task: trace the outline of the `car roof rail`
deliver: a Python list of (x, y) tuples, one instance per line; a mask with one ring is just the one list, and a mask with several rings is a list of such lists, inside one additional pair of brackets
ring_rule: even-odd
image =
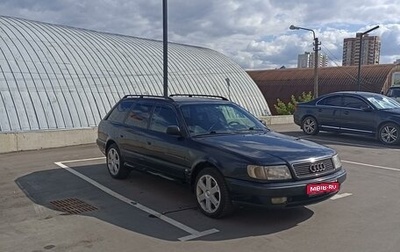
[(163, 96), (155, 95), (142, 95), (132, 94), (128, 94), (130, 95), (126, 95), (121, 99), (130, 98), (128, 97), (139, 98), (156, 98), (165, 99), (172, 100), (172, 98)]
[(185, 97), (204, 97), (213, 98), (217, 98), (228, 101), (228, 99), (222, 96), (214, 95), (197, 94), (171, 94), (170, 97), (174, 97), (178, 96)]

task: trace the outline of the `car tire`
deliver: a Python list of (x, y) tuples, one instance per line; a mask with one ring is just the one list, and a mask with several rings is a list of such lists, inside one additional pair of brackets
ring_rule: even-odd
[(123, 179), (127, 178), (130, 172), (130, 170), (129, 169), (125, 167), (123, 159), (120, 153), (119, 149), (116, 144), (112, 144), (107, 148), (106, 157), (106, 162), (108, 170), (111, 176), (112, 177), (116, 179)]
[(399, 125), (392, 123), (384, 123), (379, 129), (378, 135), (378, 139), (383, 143), (389, 145), (394, 145), (399, 143), (400, 141), (400, 129)]
[(234, 209), (229, 194), (225, 181), (222, 175), (214, 168), (208, 167), (200, 171), (196, 178), (194, 191), (196, 196), (197, 204), (201, 212), (205, 215), (212, 218), (221, 218), (228, 215), (232, 213)]
[(307, 117), (303, 119), (302, 124), (302, 129), (305, 134), (310, 135), (314, 135), (318, 134), (319, 131), (318, 124), (317, 120), (313, 117), (311, 116), (307, 116)]

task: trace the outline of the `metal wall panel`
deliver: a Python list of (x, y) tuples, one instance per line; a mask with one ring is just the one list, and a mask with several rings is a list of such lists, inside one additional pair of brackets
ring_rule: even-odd
[[(0, 132), (9, 132), (54, 129), (86, 128), (96, 126), (109, 109), (125, 94), (144, 94), (163, 95), (162, 41), (158, 41), (92, 31), (8, 17), (0, 16)], [(228, 97), (257, 116), (269, 114), (269, 109), (265, 99), (256, 85), (244, 70), (225, 56), (210, 49), (170, 43), (169, 48), (169, 93), (197, 93), (219, 95)], [(230, 79), (230, 88), (228, 88), (225, 78)]]

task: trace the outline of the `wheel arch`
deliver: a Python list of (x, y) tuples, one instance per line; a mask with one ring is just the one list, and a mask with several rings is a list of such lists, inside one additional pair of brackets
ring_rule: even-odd
[(375, 134), (377, 138), (378, 136), (379, 138), (379, 133), (382, 126), (389, 123), (397, 125), (397, 127), (399, 127), (400, 129), (400, 123), (390, 120), (387, 120), (382, 122), (377, 126)]
[(113, 144), (117, 145), (118, 149), (119, 147), (115, 141), (111, 139), (109, 139), (106, 143), (105, 150), (107, 153), (108, 148)]
[(397, 122), (392, 120), (387, 120), (380, 122), (380, 123), (377, 128), (377, 131), (379, 131), (379, 130), (382, 126), (383, 125), (389, 123), (395, 124), (396, 125), (400, 127), (400, 123)]
[(218, 169), (216, 165), (209, 161), (204, 161), (197, 163), (192, 170), (189, 180), (190, 180), (190, 184), (193, 190), (193, 186), (195, 185), (195, 181), (197, 176), (200, 172), (202, 170), (208, 167), (211, 167), (217, 169), (215, 170), (222, 174), (219, 169)]

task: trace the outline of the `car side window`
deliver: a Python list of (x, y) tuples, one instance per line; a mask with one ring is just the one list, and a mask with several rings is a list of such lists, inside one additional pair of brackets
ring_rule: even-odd
[(318, 102), (318, 105), (335, 106), (339, 107), (342, 106), (341, 97), (342, 96), (333, 96), (325, 98)]
[(133, 104), (133, 100), (126, 99), (128, 100), (123, 100), (116, 105), (109, 115), (107, 119), (108, 120), (113, 122), (122, 123), (123, 123), (124, 120), (128, 112), (132, 106)]
[(126, 119), (125, 123), (130, 126), (133, 126), (141, 128), (147, 128), (149, 121), (152, 105), (138, 102), (136, 102), (133, 106)]
[(361, 100), (361, 99), (354, 97), (346, 97), (346, 95), (343, 99), (344, 103), (344, 107), (351, 108), (360, 109), (368, 107), (368, 104)]
[(178, 122), (176, 114), (172, 108), (170, 107), (161, 106), (157, 106), (154, 111), (150, 124), (150, 129), (156, 131), (166, 133), (167, 127), (170, 126), (174, 125), (178, 125)]

